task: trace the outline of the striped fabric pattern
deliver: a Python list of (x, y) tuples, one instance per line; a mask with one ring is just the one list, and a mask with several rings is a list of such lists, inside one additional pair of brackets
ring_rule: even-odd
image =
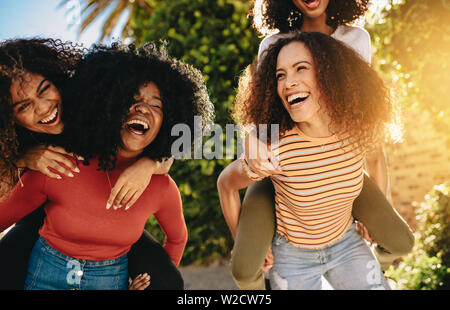
[[(270, 176), (275, 188), (275, 200), (277, 223), (277, 231), (282, 235), (292, 244), (299, 247), (317, 249), (331, 245), (342, 238), (352, 223), (352, 204), (361, 191), (363, 182), (363, 155), (347, 140), (339, 140), (336, 136), (325, 138), (313, 138), (306, 136), (297, 127), (286, 132), (280, 139), (278, 147), (278, 159), (284, 173)], [(249, 177), (255, 180), (262, 178), (250, 170), (245, 159), (241, 158), (242, 165)]]

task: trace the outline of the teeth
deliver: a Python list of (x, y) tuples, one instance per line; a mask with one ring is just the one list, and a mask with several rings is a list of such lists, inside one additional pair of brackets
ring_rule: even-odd
[(301, 98), (299, 99), (304, 99), (308, 97), (309, 95), (309, 93), (305, 92), (300, 92), (302, 93), (297, 93), (289, 96), (287, 97), (287, 101), (290, 103), (296, 99)]
[(50, 116), (46, 118), (41, 120), (40, 123), (44, 124), (49, 123), (52, 121), (53, 121), (57, 114), (57, 108), (55, 108), (53, 112)]
[(147, 123), (140, 120), (131, 120), (127, 122), (128, 125), (135, 124), (139, 124), (143, 126), (146, 131), (149, 127)]

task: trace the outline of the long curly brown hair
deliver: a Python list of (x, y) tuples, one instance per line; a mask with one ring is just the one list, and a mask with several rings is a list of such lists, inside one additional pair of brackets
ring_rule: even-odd
[[(66, 82), (73, 72), (77, 62), (81, 57), (85, 49), (81, 46), (68, 42), (63, 42), (59, 40), (39, 38), (32, 38), (30, 39), (17, 39), (1, 41), (0, 44), (0, 195), (6, 192), (15, 184), (17, 176), (15, 162), (21, 156), (21, 152), (26, 150), (30, 147), (33, 140), (29, 138), (33, 134), (24, 128), (14, 123), (14, 121), (10, 90), (13, 80), (22, 79), (25, 72), (33, 73), (42, 75), (48, 79), (62, 92)], [(43, 139), (33, 139), (39, 141)]]
[[(249, 13), (253, 20), (251, 25), (256, 29), (264, 36), (273, 33), (277, 30), (282, 33), (300, 29), (303, 23), (302, 13), (294, 4), (292, 0), (254, 0), (254, 4)], [(327, 18), (326, 24), (334, 28), (344, 24), (350, 24), (365, 14), (368, 8), (369, 0), (330, 0), (329, 4), (326, 10)]]
[(339, 132), (332, 132), (341, 137), (353, 136), (357, 147), (367, 150), (371, 149), (384, 139), (386, 133), (383, 129), (394, 122), (393, 113), (393, 108), (390, 98), (390, 92), (376, 72), (352, 49), (341, 42), (321, 33), (309, 32), (293, 32), (290, 36), (280, 39), (269, 47), (260, 63), (255, 62), (247, 68), (240, 78), (235, 107), (232, 114), (236, 122), (244, 125), (278, 124), (281, 136), (286, 130), (292, 129), (295, 124), (283, 105), (277, 93), (276, 66), (278, 54), (283, 47), (294, 41), (299, 41), (304, 43), (311, 53), (316, 71), (317, 84), (321, 94), (321, 101), (331, 120), (330, 128), (339, 128)]

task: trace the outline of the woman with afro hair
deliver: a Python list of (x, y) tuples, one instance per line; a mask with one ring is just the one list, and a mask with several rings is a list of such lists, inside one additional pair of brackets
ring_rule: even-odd
[[(66, 83), (65, 87), (61, 89), (61, 97), (64, 98), (63, 112), (61, 115), (65, 130), (57, 141), (48, 140), (38, 141), (41, 143), (60, 145), (52, 149), (67, 151), (62, 148), (78, 150), (80, 154), (85, 154), (85, 159), (88, 160), (93, 156), (97, 156), (98, 165), (91, 165), (91, 167), (99, 166), (106, 171), (108, 186), (108, 191), (111, 191), (111, 186), (117, 179), (121, 171), (128, 169), (147, 156), (147, 158), (158, 159), (169, 156), (166, 141), (164, 141), (164, 131), (160, 129), (160, 134), (156, 136), (151, 148), (145, 148), (139, 156), (122, 163), (116, 159), (118, 145), (121, 139), (116, 137), (107, 140), (107, 135), (118, 132), (112, 128), (113, 120), (125, 119), (126, 115), (116, 113), (122, 113), (130, 107), (118, 106), (125, 104), (131, 104), (138, 97), (134, 96), (141, 94), (137, 91), (141, 85), (135, 85), (132, 83), (143, 83), (143, 79), (148, 82), (152, 79), (165, 84), (161, 88), (161, 92), (170, 99), (171, 103), (179, 104), (182, 102), (186, 105), (184, 109), (186, 119), (193, 115), (186, 112), (187, 109), (190, 113), (198, 112), (204, 112), (205, 119), (210, 110), (208, 98), (203, 83), (198, 72), (183, 64), (171, 59), (166, 55), (147, 48), (140, 49), (139, 53), (136, 49), (124, 50), (119, 53), (119, 48), (109, 49), (99, 47), (91, 52), (80, 64), (80, 70), (79, 75), (75, 75), (73, 87), (69, 87), (72, 83)], [(146, 232), (142, 234), (143, 228), (140, 233), (142, 237), (133, 245), (128, 253), (128, 258), (129, 262), (128, 267), (130, 276), (134, 277), (139, 274), (147, 273), (151, 275), (152, 279), (152, 284), (147, 288), (152, 289), (181, 289), (183, 285), (181, 277), (175, 265), (181, 257), (180, 248), (176, 251), (170, 250), (173, 239), (169, 241), (166, 246), (172, 256), (169, 256), (159, 244)], [(33, 245), (43, 244), (42, 240), (36, 242), (37, 237), (33, 239), (30, 231), (39, 227), (36, 219), (26, 222), (27, 229), (22, 229), (16, 233), (14, 238), (8, 238), (17, 225), (1, 240), (8, 239), (7, 246), (2, 246), (2, 257), (7, 254), (3, 250), (14, 249), (13, 241), (21, 238), (29, 243), (33, 241)], [(16, 193), (26, 190), (25, 178), (46, 178), (46, 185), (58, 181), (48, 176), (44, 176), (36, 172), (30, 171), (25, 174), (21, 181), (24, 187), (16, 186), (11, 195), (5, 200), (4, 204), (8, 204), (14, 197), (18, 199), (23, 196)], [(72, 171), (78, 172), (75, 178), (65, 175), (60, 176), (60, 182), (64, 183), (69, 180), (77, 183), (82, 183), (82, 178), (78, 179), (84, 171), (77, 162), (71, 156), (64, 156), (68, 161), (63, 162), (63, 167), (67, 168), (72, 167)], [(117, 71), (112, 72), (113, 67), (101, 66), (106, 62), (93, 60), (94, 59), (100, 59), (99, 55), (105, 55), (106, 59), (111, 63), (117, 62), (118, 59), (134, 66), (119, 66), (123, 72)], [(170, 85), (178, 85), (174, 83), (174, 79), (185, 92), (184, 101), (179, 98), (176, 101), (166, 89)], [(164, 108), (164, 114), (168, 113), (167, 118), (163, 123), (161, 128), (167, 131), (168, 122), (176, 120), (177, 116), (173, 112), (183, 110), (178, 107), (174, 109), (170, 105)], [(88, 193), (95, 188), (95, 185), (86, 186), (84, 183), (80, 188), (85, 187), (86, 193), (80, 192), (73, 194), (72, 199), (77, 199), (77, 196), (85, 198), (89, 204), (93, 198)], [(108, 101), (109, 105), (97, 98), (93, 101), (81, 101), (88, 97), (79, 96), (75, 98), (70, 97), (74, 94), (84, 94), (93, 98), (99, 93), (104, 95), (103, 100), (112, 98), (115, 100)], [(118, 242), (122, 248), (122, 252), (128, 248), (130, 240), (136, 237), (128, 234), (126, 239), (119, 238)], [(96, 238), (117, 235), (117, 233), (111, 232), (105, 232), (113, 227), (101, 229), (102, 225), (98, 225), (101, 232), (96, 233)], [(12, 218), (2, 218), (7, 222), (2, 222), (2, 229), (24, 215), (16, 213)], [(13, 265), (16, 269), (8, 273), (11, 280), (15, 273), (16, 275), (20, 274), (21, 268), (26, 269), (26, 264)], [(98, 259), (95, 255), (112, 255), (107, 250), (101, 251), (100, 249), (85, 255)], [(70, 227), (69, 230), (86, 229), (93, 228), (100, 223), (92, 223), (85, 228), (86, 223), (82, 223), (80, 227)], [(86, 128), (86, 124), (94, 124), (88, 134), (80, 135), (80, 128)], [(118, 212), (124, 211), (128, 213), (134, 209), (137, 204), (130, 208), (131, 204), (128, 201), (128, 206), (122, 205), (126, 208), (117, 208)], [(109, 217), (114, 208), (106, 204), (108, 194), (104, 198), (103, 209), (110, 212)], [(40, 235), (45, 234), (47, 223), (51, 221), (48, 213), (44, 225), (40, 230)], [(117, 87), (106, 88), (99, 92), (100, 87), (106, 87), (102, 82), (111, 84), (116, 83)], [(84, 246), (80, 239), (80, 244), (69, 247), (76, 251)], [(126, 228), (118, 224), (121, 222), (115, 222), (115, 227), (118, 232)], [(29, 248), (28, 253), (26, 249), (22, 249), (19, 254), (28, 255), (32, 248)], [(137, 279), (144, 284), (147, 278), (141, 276)], [(102, 131), (106, 134), (98, 140), (98, 132)], [(13, 288), (17, 288), (21, 283), (23, 288), (23, 277)], [(62, 61), (61, 50), (58, 57), (54, 62)], [(46, 206), (47, 211), (50, 209), (51, 201), (47, 201)], [(92, 108), (93, 113), (87, 112), (83, 107)], [(12, 288), (6, 282), (1, 284), (6, 288)], [(67, 249), (67, 244), (61, 246), (58, 240), (56, 243), (60, 246)], [(147, 68), (147, 75), (139, 74)], [(86, 62), (92, 65), (92, 70), (86, 66)], [(161, 72), (162, 68), (170, 71), (162, 74)], [(1, 214), (7, 216), (7, 207)], [(158, 199), (154, 199), (154, 208), (158, 203)], [(88, 75), (91, 74), (97, 77), (88, 79)], [(101, 113), (101, 108), (105, 109), (100, 118), (98, 113)], [(31, 140), (36, 140), (36, 134), (33, 134)], [(129, 225), (136, 229), (141, 225)], [(128, 98), (120, 97), (125, 94), (129, 94)], [(72, 74), (76, 64), (70, 68)], [(93, 92), (88, 92), (91, 87), (95, 89)], [(40, 201), (40, 197), (33, 201), (33, 205), (36, 201)], [(39, 55), (43, 58), (48, 57), (48, 55)], [(92, 105), (91, 102), (99, 103), (99, 105)], [(61, 184), (55, 184), (58, 186), (69, 187)], [(65, 46), (66, 52), (71, 47)], [(114, 93), (110, 98), (107, 93)], [(108, 172), (112, 167), (117, 167), (110, 172)], [(81, 83), (81, 81), (90, 81), (87, 83)], [(110, 148), (116, 146), (116, 151)], [(72, 217), (81, 215), (75, 213)], [(82, 250), (89, 252), (86, 247)], [(113, 55), (113, 57), (106, 57), (106, 55)], [(13, 102), (9, 97), (8, 102)], [(172, 195), (176, 200), (177, 195)], [(27, 72), (27, 66), (23, 71)], [(140, 107), (135, 110), (143, 110)], [(103, 124), (101, 120), (107, 120)], [(107, 75), (109, 80), (104, 79)], [(116, 79), (115, 83), (110, 80)], [(41, 93), (36, 92), (38, 97)], [(124, 195), (125, 199), (130, 197)], [(22, 54), (19, 58), (24, 58)], [(32, 190), (29, 185), (28, 190)], [(31, 207), (35, 209), (35, 204)], [(140, 210), (145, 212), (150, 210)], [(180, 225), (181, 230), (184, 226)], [(103, 105), (99, 108), (101, 102)], [(141, 198), (138, 202), (144, 200)], [(127, 244), (122, 243), (125, 240)], [(2, 280), (5, 276), (2, 274)], [(141, 80), (136, 77), (140, 76)], [(29, 213), (30, 209), (25, 212)], [(163, 214), (164, 210), (159, 213)], [(99, 74), (100, 70), (104, 70)], [(74, 137), (78, 134), (78, 138)], [(90, 140), (88, 138), (95, 138)], [(147, 216), (150, 214), (143, 214)], [(78, 272), (81, 270), (74, 270)]]
[[(227, 166), (219, 177), (218, 184), (220, 198), (225, 217), (231, 231), (236, 232), (240, 205), (238, 190), (264, 178), (268, 174), (275, 187), (276, 233), (272, 242), (274, 261), (269, 273), (271, 288), (276, 289), (320, 289), (323, 275), (335, 289), (389, 289), (380, 267), (370, 249), (357, 231), (352, 214), (352, 203), (362, 190), (364, 156), (379, 143), (392, 119), (392, 107), (389, 97), (389, 93), (376, 73), (355, 51), (329, 36), (316, 32), (296, 32), (281, 38), (269, 47), (262, 60), (252, 66), (241, 80), (234, 112), (236, 119), (244, 125), (279, 124), (280, 138), (273, 147), (281, 168), (277, 171), (266, 171), (262, 173), (249, 167), (247, 159), (243, 157)], [(260, 226), (254, 229), (266, 229)]]
[[(364, 15), (368, 8), (368, 0), (255, 0), (251, 14), (253, 18), (253, 26), (265, 37), (260, 44), (258, 58), (262, 60), (269, 46), (281, 38), (289, 36), (291, 32), (320, 32), (351, 46), (367, 63), (371, 61), (370, 35), (362, 28), (350, 25)], [(239, 215), (239, 224), (232, 233), (235, 238), (235, 243), (232, 253), (231, 265), (233, 278), (241, 289), (265, 289), (264, 275), (271, 267), (273, 259), (270, 246), (276, 224), (274, 218), (274, 190), (272, 182), (267, 178), (248, 187), (242, 206), (242, 211), (235, 210)], [(363, 189), (354, 203), (353, 214), (358, 221), (358, 229), (367, 240), (378, 243), (374, 250), (384, 270), (396, 259), (410, 252), (414, 243), (414, 239), (411, 229), (395, 210), (387, 199), (388, 189), (388, 180), (386, 164), (382, 147), (379, 147), (366, 156), (365, 169), (371, 176), (365, 175)], [(269, 161), (273, 157), (269, 152), (256, 159), (246, 158), (251, 169), (267, 176), (272, 172), (280, 172), (276, 161)], [(251, 132), (245, 140), (252, 145), (261, 145), (260, 141), (254, 138), (256, 133)], [(264, 145), (257, 150), (263, 150), (268, 148)], [(253, 229), (257, 227), (265, 229)]]

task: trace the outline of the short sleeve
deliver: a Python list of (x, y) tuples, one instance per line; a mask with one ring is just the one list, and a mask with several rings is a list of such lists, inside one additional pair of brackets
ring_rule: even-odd
[(250, 169), (249, 165), (248, 167), (248, 163), (246, 160), (244, 156), (244, 154), (243, 153), (239, 159), (239, 160), (244, 171), (249, 178), (254, 181), (259, 181), (265, 178), (264, 176), (261, 176), (257, 174), (257, 173)]

